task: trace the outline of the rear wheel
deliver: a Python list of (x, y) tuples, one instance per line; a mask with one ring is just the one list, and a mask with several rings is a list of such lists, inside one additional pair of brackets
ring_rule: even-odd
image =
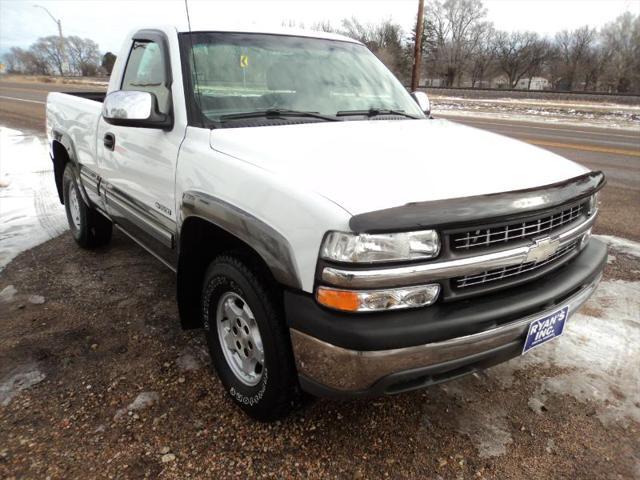
[(83, 248), (93, 248), (106, 244), (110, 241), (112, 233), (112, 222), (97, 211), (89, 207), (83, 199), (71, 164), (67, 164), (63, 176), (63, 196), (68, 223), (72, 234), (76, 242)]
[(297, 406), (300, 396), (290, 341), (277, 291), (266, 274), (252, 264), (251, 260), (238, 255), (222, 255), (213, 260), (206, 273), (202, 293), (204, 324), (208, 344), (214, 366), (221, 381), (234, 403), (255, 419), (263, 421), (275, 420), (284, 416)]

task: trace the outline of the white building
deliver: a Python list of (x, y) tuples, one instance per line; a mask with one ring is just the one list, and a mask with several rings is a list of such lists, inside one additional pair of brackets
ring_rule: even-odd
[(543, 77), (532, 77), (530, 78), (524, 78), (520, 79), (516, 85), (515, 89), (543, 90), (551, 88), (551, 83), (547, 79)]

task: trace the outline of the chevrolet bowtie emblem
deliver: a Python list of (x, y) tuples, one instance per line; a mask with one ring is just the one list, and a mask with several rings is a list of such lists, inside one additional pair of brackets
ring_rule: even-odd
[(540, 262), (546, 260), (556, 252), (561, 244), (559, 239), (544, 238), (535, 241), (534, 245), (530, 246), (524, 263), (533, 262)]

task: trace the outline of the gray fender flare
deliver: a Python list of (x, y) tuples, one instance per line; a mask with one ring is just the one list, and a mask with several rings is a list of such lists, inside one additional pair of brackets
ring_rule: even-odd
[[(50, 155), (53, 162), (53, 142), (57, 142), (65, 148), (70, 162), (73, 166), (77, 184), (80, 186), (80, 191), (84, 201), (88, 205), (93, 205), (87, 194), (80, 174), (81, 168), (73, 141), (68, 134), (56, 130), (52, 130), (52, 142), (50, 148)], [(62, 187), (60, 183), (59, 188), (59, 194), (61, 202), (63, 201), (62, 194)], [(60, 178), (62, 178), (63, 170), (60, 174)]]
[(183, 195), (179, 212), (182, 224), (186, 218), (195, 216), (208, 221), (238, 238), (255, 250), (265, 262), (278, 282), (286, 286), (297, 289), (302, 289), (302, 284), (296, 266), (291, 245), (285, 237), (266, 223), (247, 212), (225, 201), (202, 192), (194, 191), (186, 191)]

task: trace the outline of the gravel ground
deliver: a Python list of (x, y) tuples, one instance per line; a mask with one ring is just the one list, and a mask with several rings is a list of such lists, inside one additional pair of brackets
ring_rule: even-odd
[[(548, 361), (564, 350), (549, 346), (486, 372), (423, 391), (366, 401), (313, 401), (281, 423), (263, 424), (252, 422), (230, 404), (218, 380), (211, 374), (201, 332), (180, 331), (174, 297), (175, 276), (119, 233), (109, 247), (91, 252), (78, 249), (67, 233), (18, 256), (0, 275), (0, 316), (4, 328), (0, 337), (0, 478), (228, 478), (233, 477), (318, 478), (636, 478), (640, 473), (640, 405), (637, 394), (638, 376), (592, 393), (590, 384), (579, 384), (567, 393), (544, 386), (543, 380), (560, 379), (577, 370), (558, 361)], [(621, 251), (612, 256), (606, 282), (624, 282), (638, 293), (639, 257)], [(579, 332), (554, 343), (559, 347), (580, 339)], [(586, 309), (593, 316), (608, 301), (600, 300)], [(639, 333), (638, 324), (626, 334)]]

